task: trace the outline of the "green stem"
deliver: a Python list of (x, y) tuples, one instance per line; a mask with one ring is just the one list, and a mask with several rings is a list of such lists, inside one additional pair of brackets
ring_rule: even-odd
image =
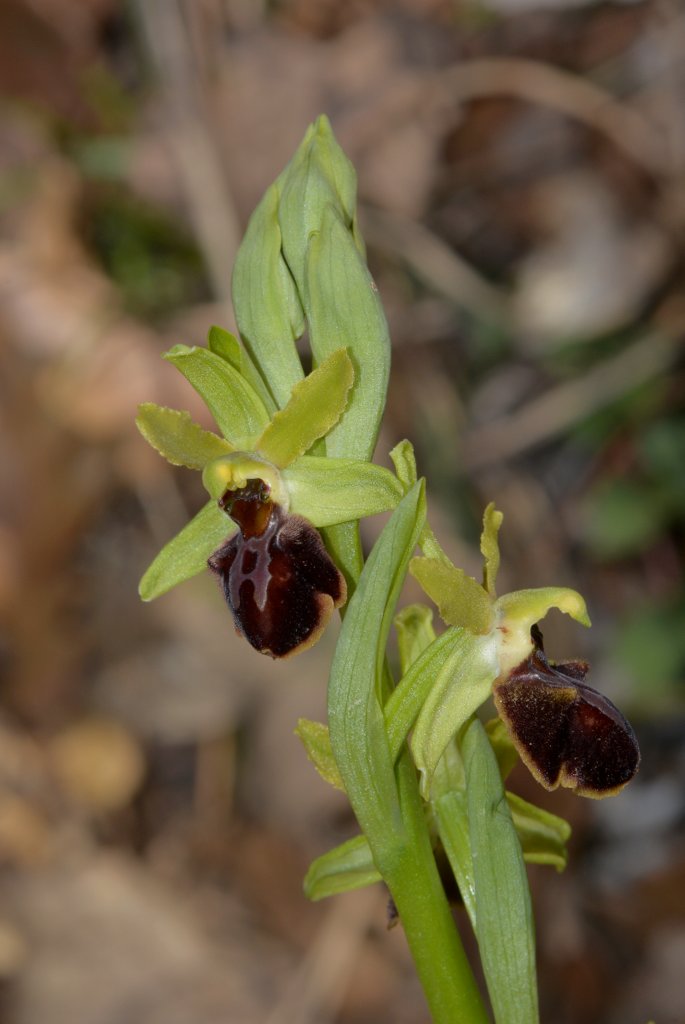
[(434, 859), (414, 767), (406, 749), (398, 763), (398, 782), (402, 799), (404, 824), (409, 832), (409, 843), (396, 851), (387, 864), (379, 866), (397, 908), (414, 962), (435, 1024), (487, 1024), (489, 1020), (457, 930)]

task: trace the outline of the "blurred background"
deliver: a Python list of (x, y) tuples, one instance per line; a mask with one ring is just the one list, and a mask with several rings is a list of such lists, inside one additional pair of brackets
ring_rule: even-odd
[[(591, 659), (591, 683), (614, 698), (636, 726), (644, 757), (639, 777), (619, 798), (598, 803), (541, 791), (519, 770), (511, 787), (572, 821), (571, 861), (564, 875), (533, 867), (543, 1021), (558, 1024), (681, 1024), (685, 1019), (685, 584), (682, 555), (685, 532), (685, 263), (685, 8), (676, 0), (594, 3), (577, 0), (136, 0), (1, 0), (0, 27), (0, 1018), (4, 1024), (386, 1024), (419, 1024), (428, 1018), (399, 929), (386, 931), (386, 896), (377, 888), (318, 905), (306, 904), (300, 884), (310, 859), (354, 832), (346, 802), (317, 777), (292, 733), (298, 717), (324, 718), (326, 676), (336, 630), (296, 660), (274, 665), (239, 641), (213, 581), (200, 577), (148, 607), (138, 602), (136, 583), (152, 557), (204, 501), (197, 475), (166, 466), (134, 431), (135, 406), (143, 399), (186, 409), (208, 426), (207, 415), (185, 382), (159, 355), (174, 343), (202, 344), (211, 323), (232, 327), (229, 272), (250, 212), (318, 114), (325, 111), (358, 172), (362, 226), (393, 337), (394, 362), (379, 459), (404, 436), (412, 438), (429, 485), (432, 521), (456, 562), (477, 573), (479, 519), (490, 499), (505, 511), (501, 589), (564, 583), (585, 594), (594, 623), (590, 632), (551, 615), (544, 630), (549, 655)], [(367, 546), (380, 528), (375, 519), (363, 525)]]

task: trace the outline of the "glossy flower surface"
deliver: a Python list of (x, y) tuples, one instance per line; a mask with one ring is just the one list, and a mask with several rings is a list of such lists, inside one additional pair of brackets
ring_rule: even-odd
[(261, 480), (252, 480), (244, 488), (226, 492), (218, 503), (239, 527), (239, 531), (217, 550), (208, 560), (209, 567), (218, 577), (238, 630), (256, 650), (274, 657), (287, 657), (311, 646), (322, 633), (334, 609), (345, 603), (347, 589), (344, 578), (329, 555), (318, 532), (304, 517), (288, 513), (270, 500), (268, 487)]
[(495, 704), (523, 761), (542, 785), (551, 791), (561, 784), (583, 796), (600, 797), (615, 794), (632, 779), (638, 769), (640, 758), (638, 743), (631, 725), (610, 700), (584, 683), (589, 667), (586, 662), (574, 661), (558, 664), (551, 664), (543, 653), (541, 632), (533, 628), (535, 650), (494, 688)]
[(481, 548), (485, 561), (482, 585), (453, 566), (443, 554), (413, 560), (411, 570), (427, 593), (434, 600), (450, 630), (439, 639), (444, 653), (436, 682), (419, 711), (410, 744), (423, 778), (423, 792), (427, 795), (434, 772), (449, 741), (492, 692), (501, 717), (522, 760), (545, 788), (567, 787), (584, 796), (601, 797), (618, 792), (634, 775), (639, 765), (639, 749), (633, 730), (619, 710), (605, 697), (585, 684), (588, 664), (575, 660), (556, 665), (546, 660), (537, 623), (554, 607), (589, 627), (584, 599), (569, 588), (552, 587), (517, 591), (497, 597), (495, 587), (499, 556), (497, 536), (502, 517), (491, 505), (485, 512)]

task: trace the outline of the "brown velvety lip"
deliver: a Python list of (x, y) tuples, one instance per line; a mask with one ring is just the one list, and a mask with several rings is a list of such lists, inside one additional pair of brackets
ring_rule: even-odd
[(634, 777), (640, 762), (639, 746), (634, 732), (628, 721), (610, 700), (584, 683), (588, 670), (587, 663), (576, 661), (555, 665), (548, 661), (542, 648), (540, 630), (535, 630), (532, 637), (539, 645), (494, 691), (496, 706), (522, 759), (540, 784), (551, 791), (560, 785), (573, 789), (580, 795), (599, 798), (617, 793)]
[(220, 503), (241, 529), (210, 557), (208, 565), (219, 578), (225, 598), (232, 612), (237, 629), (256, 650), (276, 658), (289, 657), (312, 645), (321, 635), (335, 608), (344, 604), (347, 594), (345, 580), (330, 557), (317, 530), (303, 517), (286, 513), (279, 505), (270, 502), (262, 481), (250, 481), (246, 488), (225, 494)]

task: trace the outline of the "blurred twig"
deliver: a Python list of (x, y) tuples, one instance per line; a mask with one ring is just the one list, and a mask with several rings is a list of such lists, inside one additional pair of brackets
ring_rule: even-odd
[(679, 355), (680, 347), (674, 335), (650, 333), (621, 352), (593, 367), (583, 376), (558, 386), (530, 402), (522, 408), (495, 421), (474, 429), (464, 437), (464, 464), (472, 469), (481, 469), (517, 455), (562, 433), (632, 390), (661, 374)]
[(375, 890), (349, 893), (333, 903), (317, 936), (292, 979), (287, 992), (267, 1020), (267, 1024), (322, 1024), (335, 1018), (370, 923), (383, 912), (382, 906), (386, 898), (377, 886)]
[(649, 173), (658, 176), (670, 173), (670, 163), (667, 141), (648, 119), (625, 102), (619, 102), (604, 90), (577, 75), (534, 60), (507, 57), (470, 60), (437, 73), (431, 87), (442, 103), (446, 89), (453, 99), (464, 101), (499, 95), (507, 95), (552, 108), (587, 125), (604, 135)]
[(193, 58), (190, 39), (185, 27), (179, 0), (133, 0), (157, 76), (159, 89), (167, 113), (168, 141), (176, 159), (185, 189), (189, 208), (198, 241), (205, 258), (214, 293), (222, 300), (230, 303), (230, 269), (233, 265), (241, 234), (241, 229), (227, 185), (226, 178), (206, 117), (199, 73)]
[(395, 213), (366, 206), (363, 211), (363, 226), (365, 236), (372, 246), (397, 258), (431, 291), (457, 305), (472, 311), (480, 320), (504, 322), (508, 307), (506, 296), (477, 272), (473, 267), (436, 235), (423, 225)]

